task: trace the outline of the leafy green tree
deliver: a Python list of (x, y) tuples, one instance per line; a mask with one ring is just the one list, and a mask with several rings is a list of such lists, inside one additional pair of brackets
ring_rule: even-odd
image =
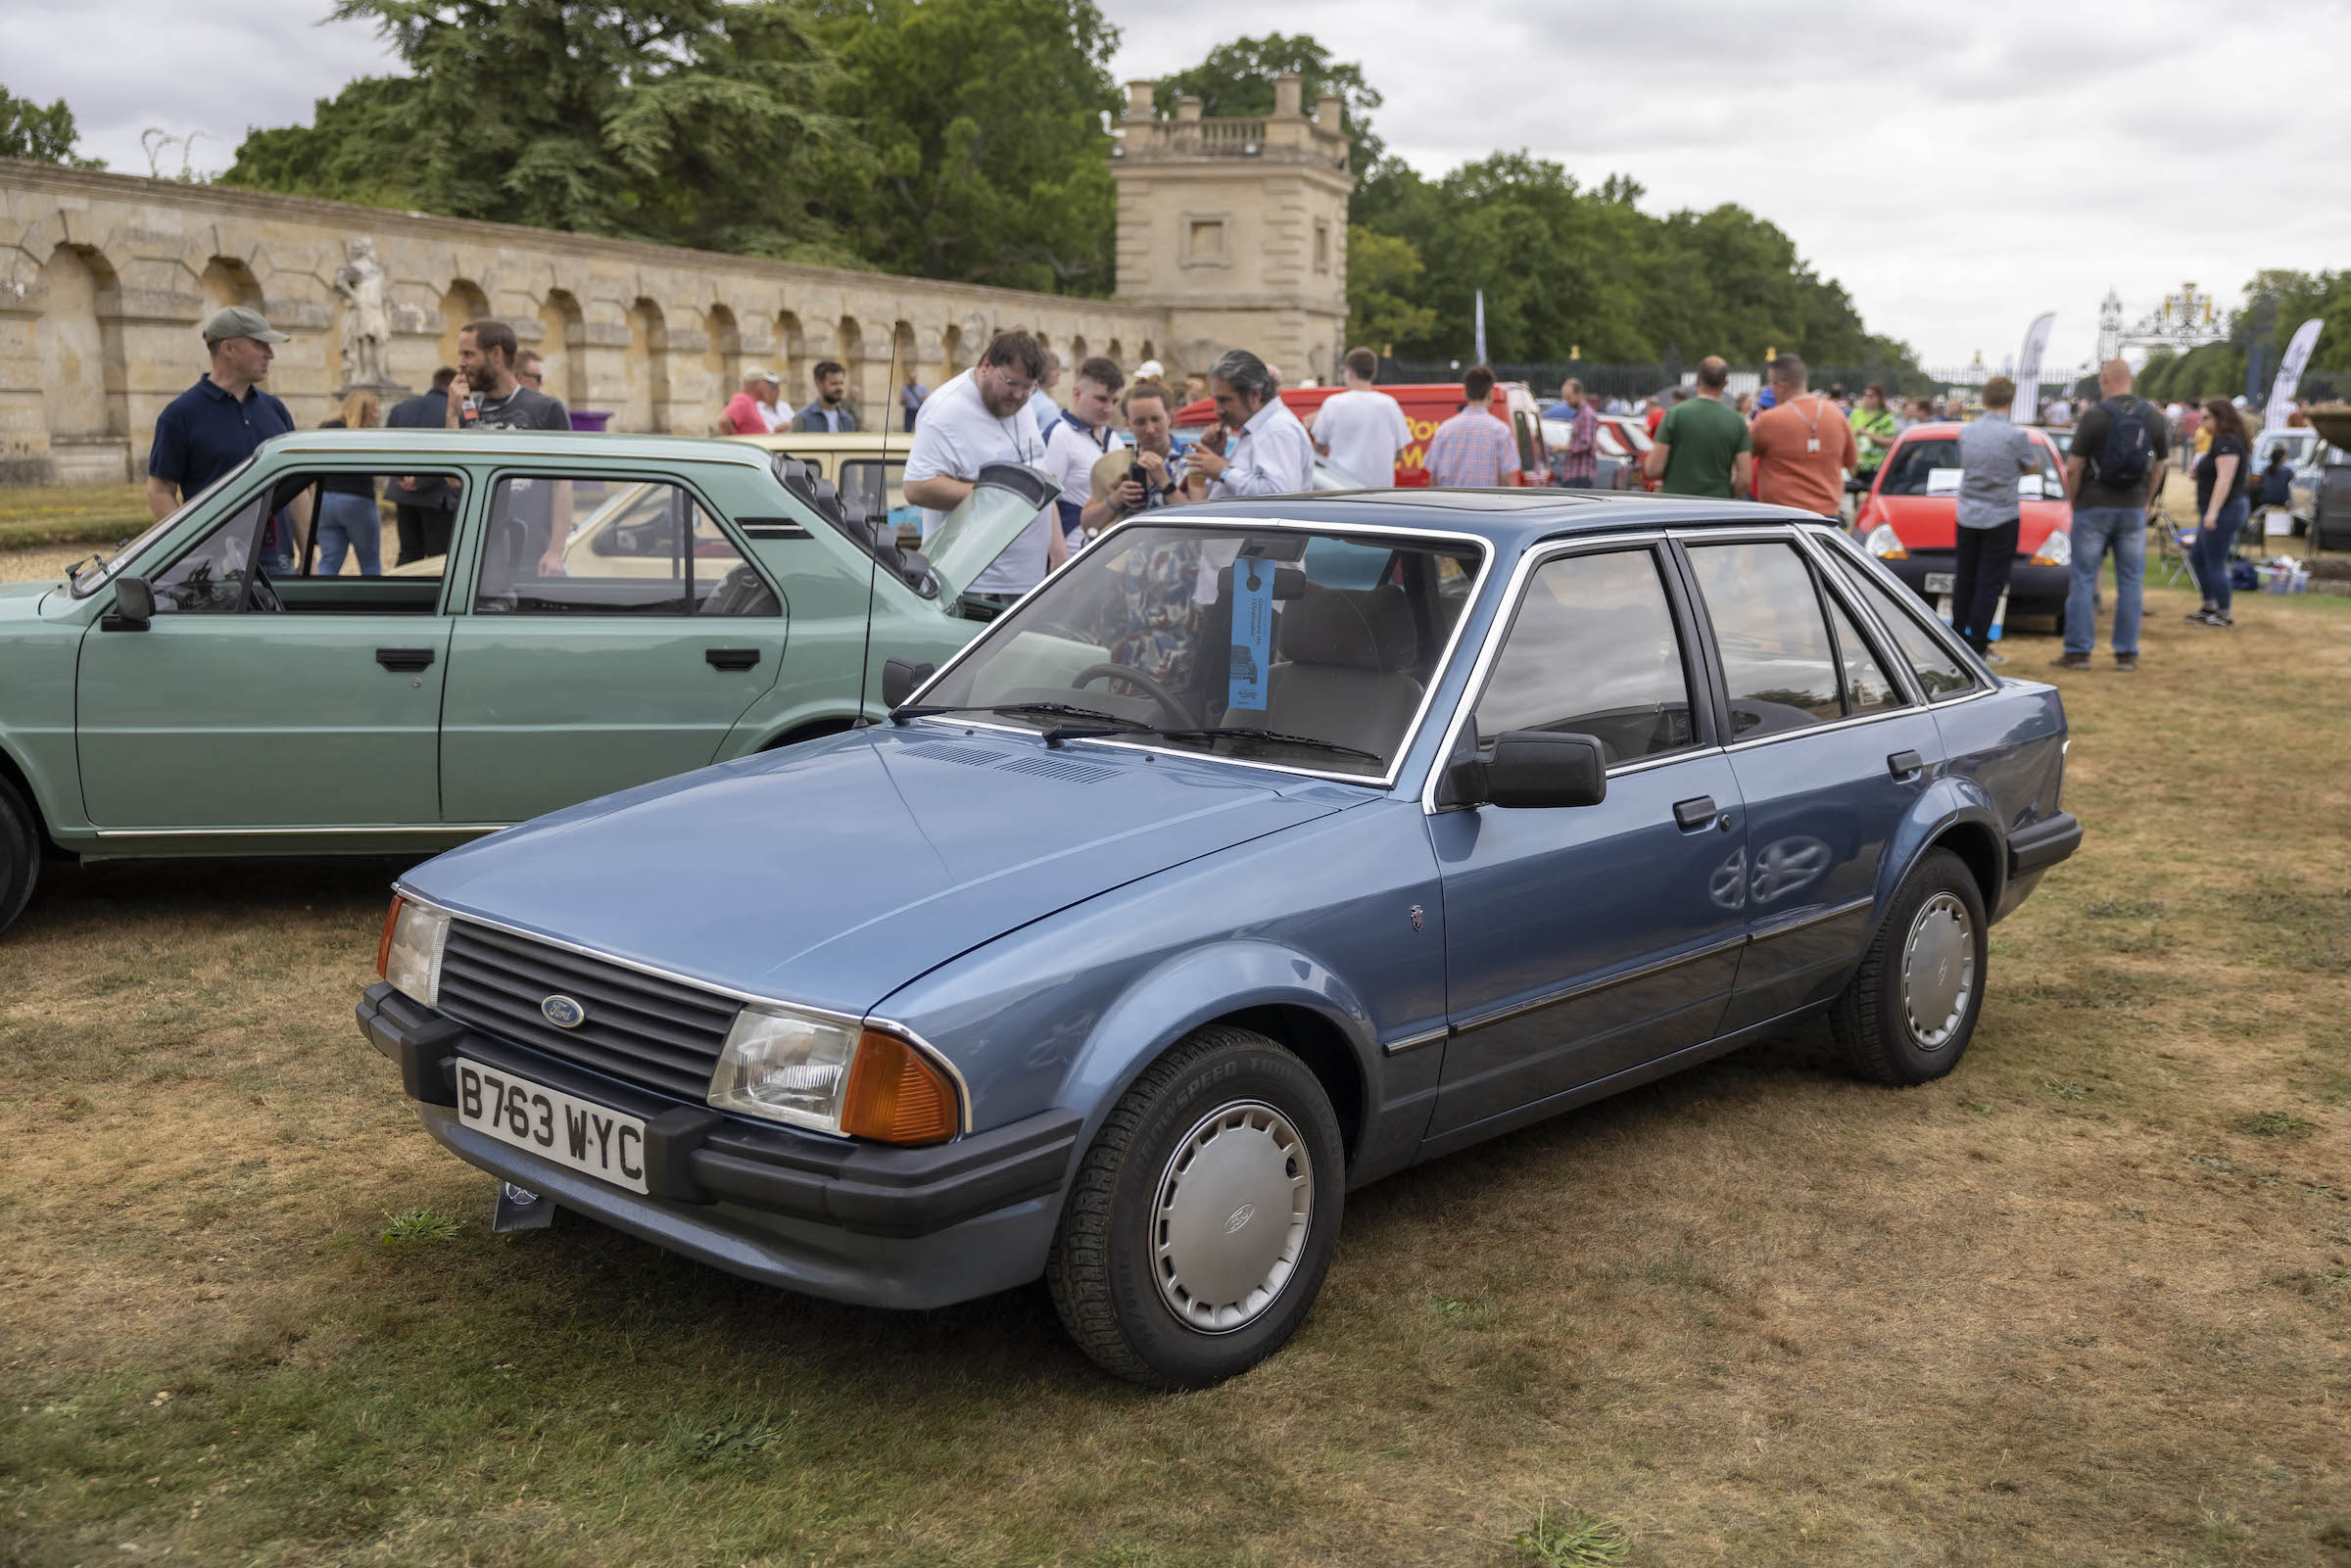
[(1347, 339), (1350, 345), (1365, 345), (1379, 353), (1395, 343), (1425, 340), (1434, 324), (1436, 311), (1415, 301), (1425, 267), (1412, 241), (1352, 223), (1349, 229), (1346, 286), (1348, 306)]
[(0, 85), (0, 157), (90, 169), (103, 167), (102, 161), (78, 156), (73, 152), (79, 136), (73, 116), (64, 98), (44, 107), (29, 99), (17, 98)]
[(1371, 130), (1367, 115), (1382, 105), (1382, 96), (1367, 83), (1358, 64), (1338, 62), (1312, 35), (1271, 33), (1262, 38), (1241, 37), (1215, 47), (1201, 64), (1160, 79), (1154, 86), (1154, 107), (1161, 118), (1173, 118), (1180, 96), (1199, 96), (1205, 116), (1257, 117), (1271, 114), (1275, 106), (1273, 78), (1287, 71), (1302, 76), (1304, 105), (1310, 115), (1321, 95), (1334, 94), (1342, 100), (1342, 127), (1353, 142), (1351, 162), (1360, 178), (1380, 166), (1385, 157), (1384, 144)]
[(312, 126), (251, 132), (219, 182), (562, 229), (729, 250), (840, 260), (817, 201), (816, 174), (847, 150), (842, 126), (820, 107), (840, 79), (837, 67), (795, 6), (774, 0), (337, 0), (333, 20), (373, 20), (411, 74), (360, 80), (319, 105)]
[(839, 116), (852, 126), (859, 150), (836, 160), (826, 209), (863, 258), (888, 270), (1049, 292), (1103, 295), (1113, 286), (1115, 209), (1107, 120), (1121, 101), (1107, 65), (1120, 35), (1089, 0), (820, 0), (809, 14), (846, 71), (832, 100)]

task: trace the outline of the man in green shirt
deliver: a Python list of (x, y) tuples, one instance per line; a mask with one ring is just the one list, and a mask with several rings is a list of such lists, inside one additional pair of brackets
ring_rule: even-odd
[(1657, 428), (1654, 445), (1643, 460), (1643, 474), (1662, 482), (1659, 488), (1666, 494), (1730, 498), (1749, 493), (1751, 475), (1751, 449), (1748, 423), (1723, 401), (1728, 379), (1727, 362), (1718, 356), (1701, 361), (1696, 374), (1696, 396), (1672, 408)]

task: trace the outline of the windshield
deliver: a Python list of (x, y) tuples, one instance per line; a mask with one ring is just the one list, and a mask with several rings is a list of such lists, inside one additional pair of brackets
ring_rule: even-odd
[[(1956, 495), (1959, 491), (1961, 464), (1958, 441), (1953, 438), (1919, 438), (1901, 443), (1886, 464), (1879, 494), (1891, 497), (1921, 497), (1933, 495)], [(2040, 478), (2053, 480), (2062, 479), (2053, 451), (2035, 441), (2032, 446)]]
[(1018, 725), (1352, 777), (1381, 778), (1392, 773), (1476, 583), (1483, 553), (1476, 544), (1292, 527), (1241, 528), (1131, 523), (1117, 528), (1007, 613), (924, 693), (913, 711), (978, 707)]
[(200, 493), (184, 501), (181, 506), (138, 535), (119, 546), (112, 556), (93, 560), (75, 568), (69, 580), (70, 592), (76, 597), (86, 596), (108, 581), (187, 514), (189, 508), (200, 504), (227, 484), (241, 477), (253, 466), (254, 459), (250, 456), (219, 476)]

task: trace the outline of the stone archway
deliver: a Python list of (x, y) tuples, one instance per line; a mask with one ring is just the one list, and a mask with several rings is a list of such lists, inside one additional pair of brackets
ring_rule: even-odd
[(698, 427), (723, 430), (721, 411), (739, 388), (746, 366), (740, 327), (733, 310), (723, 303), (712, 305), (703, 317), (702, 327), (705, 343), (701, 356), (703, 387), (697, 411)]
[(562, 289), (550, 290), (538, 310), (543, 335), (536, 346), (543, 358), (544, 390), (561, 400), (571, 411), (584, 408), (587, 403), (584, 314), (575, 297)]
[(42, 310), (32, 323), (34, 362), (42, 367), (42, 420), (48, 439), (50, 476), (58, 483), (120, 482), (128, 475), (127, 397), (118, 280), (110, 264), (93, 249), (61, 243), (38, 270)]
[(261, 286), (247, 262), (233, 258), (214, 255), (208, 261), (201, 275), (200, 286), (206, 301), (206, 315), (234, 305), (265, 311)]
[(470, 280), (461, 277), (453, 280), (440, 301), (441, 331), (437, 347), (438, 364), (455, 366), (457, 362), (458, 337), (463, 328), (474, 321), (487, 318), (491, 313), (488, 298), (482, 289)]

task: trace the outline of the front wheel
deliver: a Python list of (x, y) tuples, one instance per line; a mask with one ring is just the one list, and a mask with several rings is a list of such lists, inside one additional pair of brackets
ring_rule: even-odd
[(39, 874), (43, 837), (39, 823), (19, 793), (7, 782), (0, 782), (0, 931), (13, 924), (28, 901)]
[(1833, 1030), (1859, 1075), (1895, 1086), (1919, 1084), (1949, 1073), (1965, 1052), (1980, 1013), (1985, 982), (1987, 922), (1981, 891), (1965, 863), (1948, 849), (1934, 849), (1924, 856), (1897, 891), (1859, 967), (1830, 1012)]
[(1168, 1389), (1202, 1388), (1235, 1376), (1278, 1349), (1295, 1332), (1316, 1300), (1334, 1249), (1343, 1208), (1344, 1159), (1337, 1120), (1318, 1079), (1298, 1059), (1262, 1033), (1211, 1024), (1193, 1032), (1151, 1067), (1117, 1104), (1080, 1167), (1047, 1263), (1046, 1281), (1064, 1325), (1087, 1355), (1119, 1378)]

